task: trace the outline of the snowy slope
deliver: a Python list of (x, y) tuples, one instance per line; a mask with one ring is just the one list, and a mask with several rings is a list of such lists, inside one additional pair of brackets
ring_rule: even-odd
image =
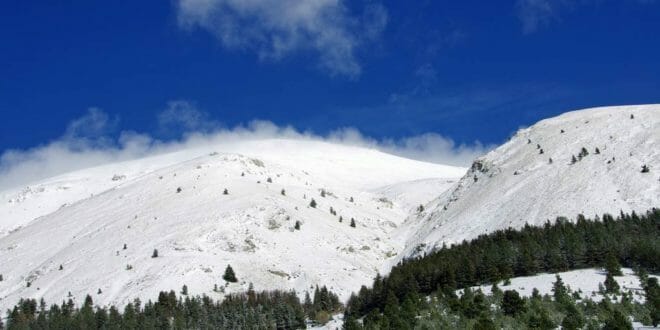
[[(417, 251), (427, 251), (446, 243), (460, 242), (494, 230), (522, 226), (526, 223), (540, 225), (559, 216), (575, 218), (578, 213), (590, 217), (607, 212), (613, 214), (632, 211), (643, 212), (651, 208), (660, 206), (660, 105), (597, 108), (566, 113), (557, 117), (541, 121), (531, 127), (519, 130), (511, 140), (475, 161), (465, 176), (453, 187), (428, 204), (425, 212), (411, 216), (401, 228), (399, 234), (407, 237), (406, 250), (402, 255), (409, 255)], [(640, 173), (644, 164), (650, 166), (650, 173)], [(589, 154), (583, 157), (578, 156), (584, 146)], [(571, 165), (573, 155), (579, 160)]]
[[(79, 302), (89, 292), (99, 304), (123, 304), (135, 298), (154, 299), (161, 290), (179, 289), (186, 283), (191, 294), (206, 294), (220, 299), (222, 293), (213, 291), (215, 283), (225, 292), (243, 291), (251, 281), (256, 289), (292, 288), (302, 292), (314, 284), (327, 285), (344, 298), (361, 285), (369, 283), (378, 270), (402, 250), (404, 241), (390, 236), (416, 205), (427, 202), (465, 173), (465, 169), (409, 160), (372, 150), (308, 140), (256, 140), (184, 151), (78, 171), (32, 184), (27, 188), (2, 192), (5, 202), (0, 207), (4, 235), (0, 239), (0, 273), (5, 278), (0, 284), (0, 309), (4, 310), (22, 297), (43, 297), (50, 302), (59, 302), (70, 294)], [(240, 281), (225, 287), (222, 275), (227, 264), (231, 264)], [(316, 208), (308, 207), (312, 198), (318, 203)], [(349, 225), (351, 217), (357, 221), (356, 229)], [(158, 250), (159, 257), (151, 258), (154, 249)], [(300, 231), (294, 229), (296, 221), (301, 223)], [(332, 206), (337, 215), (329, 213)]]
[[(544, 273), (533, 276), (519, 277), (510, 279), (510, 284), (505, 285), (503, 281), (499, 282), (498, 286), (502, 291), (507, 290), (516, 290), (523, 296), (529, 297), (532, 296), (533, 290), (537, 289), (541, 295), (553, 295), (552, 289), (553, 284), (556, 280), (556, 275), (560, 276), (565, 285), (569, 287), (573, 292), (581, 291), (581, 296), (596, 301), (602, 300), (603, 296), (600, 292), (599, 286), (603, 286), (607, 274), (603, 269), (590, 268), (557, 273), (553, 274)], [(622, 292), (632, 292), (634, 299), (640, 302), (644, 302), (644, 291), (640, 283), (639, 279), (630, 268), (622, 268), (622, 276), (614, 276), (614, 278), (619, 285)], [(491, 294), (492, 285), (474, 286), (472, 289), (479, 289), (486, 294)], [(653, 275), (648, 275), (651, 277), (660, 278), (659, 276)]]

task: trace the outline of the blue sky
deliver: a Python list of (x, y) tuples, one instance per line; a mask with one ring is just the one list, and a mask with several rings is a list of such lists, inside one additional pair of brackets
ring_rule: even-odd
[(207, 0), (182, 0), (178, 1), (8, 1), (0, 4), (0, 108), (4, 118), (0, 132), (0, 150), (34, 148), (70, 135), (72, 121), (90, 115), (90, 108), (98, 109), (104, 125), (79, 125), (75, 135), (113, 141), (124, 131), (134, 131), (162, 140), (180, 138), (182, 131), (234, 126), (259, 119), (325, 135), (340, 127), (353, 127), (372, 139), (400, 139), (432, 132), (461, 146), (502, 144), (516, 129), (569, 110), (595, 106), (660, 102), (660, 1), (640, 0), (387, 1), (295, 0), (269, 1)]

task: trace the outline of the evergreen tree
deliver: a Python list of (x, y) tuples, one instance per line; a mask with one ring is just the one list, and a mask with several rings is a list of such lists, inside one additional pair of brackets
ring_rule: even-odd
[(181, 295), (188, 295), (188, 289), (187, 285), (183, 284), (185, 285), (182, 286)]
[(352, 217), (351, 219), (350, 226), (354, 228), (356, 227), (356, 223), (354, 219)]
[(223, 195), (228, 195), (229, 193), (227, 188), (226, 187), (223, 191)]
[(286, 192), (285, 189), (282, 189), (281, 191), (281, 195), (284, 196), (286, 196)]
[(645, 304), (649, 312), (653, 326), (656, 327), (660, 324), (660, 286), (658, 283), (658, 279), (654, 277), (649, 277), (644, 288), (646, 301)]
[(605, 269), (607, 273), (612, 275), (613, 276), (622, 276), (621, 266), (614, 253), (609, 253), (606, 260)]
[(155, 258), (159, 257), (159, 254), (157, 249), (154, 249), (152, 253), (152, 254), (151, 258)]
[(651, 170), (649, 168), (645, 163), (642, 167), (641, 173), (647, 173)]
[(238, 281), (234, 272), (234, 271), (230, 265), (228, 265), (223, 276), (223, 279), (228, 282), (234, 282), (234, 283)]
[(301, 225), (300, 221), (296, 221), (294, 227), (295, 230), (300, 230), (301, 226)]
[(605, 330), (632, 330), (633, 328), (631, 323), (627, 316), (617, 309), (612, 312), (610, 317), (605, 323), (602, 329)]
[(604, 282), (605, 288), (605, 292), (611, 294), (620, 292), (619, 291), (619, 286), (612, 274), (608, 272), (606, 275), (606, 278)]
[(520, 296), (518, 292), (514, 290), (505, 290), (502, 301), (502, 310), (505, 315), (514, 316), (525, 312), (525, 302)]
[(309, 206), (313, 208), (316, 208), (317, 204), (315, 200), (312, 197), (312, 201), (311, 199)]

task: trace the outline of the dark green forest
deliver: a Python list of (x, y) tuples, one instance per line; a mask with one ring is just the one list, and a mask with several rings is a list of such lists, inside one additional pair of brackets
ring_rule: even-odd
[[(406, 260), (394, 267), (388, 276), (377, 276), (370, 288), (364, 286), (350, 298), (346, 306), (342, 306), (337, 296), (325, 287), (315, 289), (312, 298), (307, 294), (302, 302), (295, 292), (274, 291), (233, 294), (218, 302), (206, 296), (177, 295), (174, 291), (160, 293), (156, 301), (143, 303), (137, 300), (121, 309), (94, 306), (90, 295), (79, 308), (72, 300), (48, 306), (43, 300), (25, 299), (8, 311), (1, 327), (9, 329), (300, 329), (309, 323), (324, 324), (332, 314), (344, 311), (345, 329), (490, 329), (509, 328), (552, 329), (561, 326), (567, 329), (630, 329), (630, 317), (645, 324), (657, 324), (660, 320), (660, 290), (657, 279), (646, 275), (660, 271), (660, 210), (654, 209), (643, 215), (621, 213), (616, 219), (609, 215), (589, 220), (580, 215), (575, 222), (560, 218), (541, 227), (526, 226), (518, 230), (502, 230), (451, 246), (445, 246), (430, 254)], [(602, 289), (605, 300), (595, 302), (567, 288), (557, 276), (552, 295), (541, 296), (537, 291), (532, 297), (522, 297), (514, 290), (501, 291), (495, 284), (490, 295), (469, 288), (478, 285), (490, 284), (515, 277), (603, 266), (608, 275)], [(622, 266), (634, 268), (640, 277), (646, 302), (642, 304), (635, 301), (630, 293), (620, 289), (613, 276), (618, 275)]]

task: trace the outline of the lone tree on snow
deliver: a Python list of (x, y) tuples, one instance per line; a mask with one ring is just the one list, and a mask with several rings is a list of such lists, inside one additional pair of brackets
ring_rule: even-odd
[(310, 207), (315, 208), (316, 208), (317, 204), (315, 200), (313, 199), (312, 199), (309, 205)]
[(227, 188), (225, 188), (223, 192), (223, 195), (228, 195), (229, 193)]
[(234, 283), (238, 281), (234, 272), (231, 266), (229, 265), (228, 265), (223, 276), (223, 278), (225, 281)]
[(648, 166), (647, 165), (643, 165), (642, 168), (641, 173), (648, 173), (650, 170)]
[(356, 227), (356, 223), (354, 219), (355, 218), (351, 218), (350, 226), (354, 228)]
[(153, 258), (157, 258), (159, 256), (158, 251), (157, 249), (154, 249), (151, 257)]

